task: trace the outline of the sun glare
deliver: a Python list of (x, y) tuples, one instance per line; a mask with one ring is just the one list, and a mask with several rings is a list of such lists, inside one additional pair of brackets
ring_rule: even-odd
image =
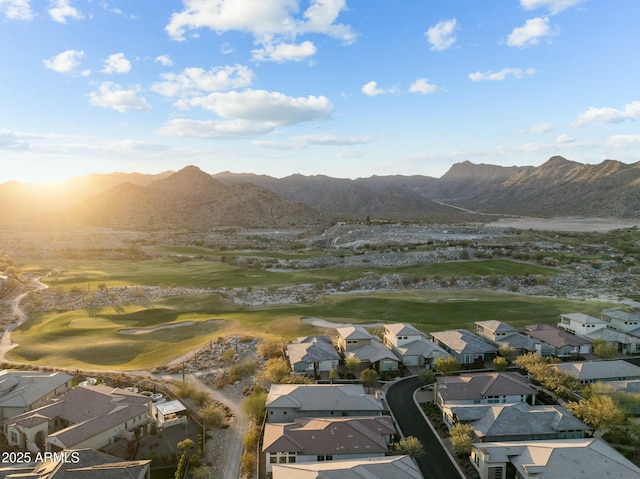
[(71, 177), (82, 175), (73, 165), (68, 166), (56, 164), (57, 165), (48, 164), (38, 166), (34, 166), (29, 169), (25, 168), (9, 173), (4, 181), (14, 180), (23, 183), (35, 183), (54, 188), (59, 187), (63, 187)]

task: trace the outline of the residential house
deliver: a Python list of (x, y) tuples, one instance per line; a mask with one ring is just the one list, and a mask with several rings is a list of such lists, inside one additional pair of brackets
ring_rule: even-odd
[(606, 328), (606, 321), (583, 313), (560, 314), (561, 321), (557, 324), (558, 328), (578, 336), (583, 337), (590, 333), (600, 329)]
[(353, 356), (359, 359), (361, 363), (364, 367), (375, 369), (378, 373), (398, 371), (400, 359), (387, 348), (383, 346), (378, 337), (371, 335), (363, 326), (351, 326), (336, 329), (338, 334), (337, 340), (339, 352), (345, 357)]
[(578, 356), (589, 353), (592, 348), (592, 341), (588, 339), (579, 337), (551, 325), (544, 324), (526, 326), (523, 334), (553, 348), (555, 357), (567, 357)]
[(607, 323), (607, 327), (615, 330), (633, 334), (640, 337), (640, 315), (616, 309), (610, 309), (608, 310), (602, 310), (601, 315), (602, 319)]
[(436, 360), (441, 357), (451, 357), (451, 354), (446, 351), (441, 347), (432, 341), (425, 339), (421, 339), (402, 346), (398, 347), (396, 353), (401, 359), (402, 363), (406, 366), (423, 366), (428, 368), (432, 368), (435, 361)]
[(629, 339), (629, 343), (623, 347), (619, 347), (619, 351), (629, 354), (635, 354), (640, 353), (640, 315), (619, 310), (612, 309), (610, 310), (605, 310), (601, 312), (601, 317), (607, 324), (608, 329), (626, 334)]
[(534, 405), (536, 391), (522, 375), (509, 372), (487, 372), (483, 373), (464, 374), (453, 376), (441, 376), (436, 379), (434, 391), (437, 405), (441, 408), (452, 405), (475, 404), (492, 404), (525, 402)]
[(450, 428), (457, 423), (468, 424), (472, 427), (476, 442), (513, 441), (542, 440), (584, 438), (593, 430), (562, 407), (557, 405), (534, 405), (520, 402), (508, 404), (460, 405), (444, 405), (443, 410), (443, 416), (446, 426)]
[(558, 323), (558, 328), (580, 337), (593, 341), (600, 340), (612, 345), (619, 353), (633, 353), (640, 350), (640, 337), (635, 337), (623, 331), (610, 328), (610, 323), (602, 319), (591, 316), (581, 313), (573, 313), (569, 314), (562, 314), (560, 323)]
[(494, 343), (512, 334), (518, 333), (518, 329), (505, 323), (495, 320), (489, 320), (485, 321), (475, 322), (476, 328), (476, 334)]
[(149, 413), (151, 398), (122, 389), (109, 387), (104, 384), (94, 386), (79, 386), (71, 390), (64, 397), (53, 399), (47, 404), (36, 409), (2, 421), (1, 423), (10, 446), (15, 446), (22, 450), (41, 451), (58, 451), (74, 448), (89, 448), (98, 449), (122, 437), (132, 438), (134, 431), (145, 427), (150, 422)]
[(266, 402), (266, 422), (290, 422), (298, 418), (311, 417), (338, 417), (371, 416), (381, 415), (384, 410), (383, 403), (372, 395), (366, 394), (362, 384), (335, 385), (321, 384), (273, 384), (270, 389)]
[(412, 326), (401, 323), (385, 325), (384, 330), (384, 343), (401, 361), (404, 366), (425, 366), (430, 367), (437, 358), (442, 357), (450, 357), (451, 355), (442, 348), (432, 341), (428, 339), (427, 335), (419, 331)]
[(317, 462), (358, 459), (373, 457), (383, 457), (391, 451), (394, 437), (396, 433), (392, 418), (388, 416), (375, 416), (371, 417), (309, 418), (300, 418), (288, 423), (266, 423), (264, 429), (262, 452), (265, 456), (266, 471), (268, 476), (272, 471), (272, 465), (279, 464)]
[(80, 449), (78, 450), (67, 450), (57, 453), (58, 457), (34, 464), (26, 462), (10, 465), (0, 464), (0, 477), (4, 479), (92, 479), (96, 478), (121, 479), (151, 479), (150, 468), (151, 460), (124, 461), (105, 453), (90, 449)]
[(559, 370), (567, 373), (576, 378), (582, 384), (597, 382), (634, 380), (640, 379), (640, 367), (623, 360), (604, 360), (600, 361), (568, 362), (551, 365)]
[(361, 366), (369, 369), (373, 369), (380, 373), (390, 373), (397, 372), (399, 368), (400, 360), (391, 350), (386, 347), (376, 338), (369, 344), (353, 349), (345, 354), (345, 357), (356, 357), (360, 362)]
[(302, 374), (314, 376), (322, 372), (327, 372), (333, 369), (337, 371), (341, 357), (332, 343), (331, 338), (326, 336), (311, 336), (309, 337), (300, 338), (295, 342), (289, 343), (286, 347), (285, 353), (294, 374)]
[(524, 354), (534, 353), (542, 357), (549, 357), (555, 355), (555, 348), (547, 344), (533, 338), (527, 336), (521, 333), (514, 333), (516, 334), (509, 335), (496, 342), (496, 346), (499, 348), (509, 348), (514, 350), (517, 357), (518, 356)]
[(472, 333), (466, 330), (458, 329), (430, 333), (432, 340), (439, 346), (456, 358), (460, 364), (466, 364), (483, 363), (493, 360), (497, 355), (498, 349), (487, 341)]
[(427, 339), (426, 334), (418, 330), (414, 327), (408, 324), (402, 323), (396, 323), (390, 324), (384, 326), (383, 342), (390, 349), (392, 349), (409, 344), (417, 340)]
[(618, 353), (627, 354), (633, 354), (640, 351), (640, 337), (607, 328), (602, 328), (585, 335), (584, 337), (594, 342), (597, 341), (602, 341), (611, 345)]
[(422, 474), (413, 460), (406, 455), (398, 456), (374, 457), (360, 459), (327, 461), (306, 463), (278, 464), (272, 464), (272, 479), (290, 479), (294, 478), (317, 479), (337, 478), (344, 479), (423, 479)]
[(29, 371), (7, 369), (0, 371), (0, 420), (9, 418), (37, 408), (43, 405), (51, 398), (62, 396), (72, 388), (72, 376), (63, 372)]
[(346, 327), (336, 328), (338, 334), (337, 341), (338, 350), (342, 355), (346, 355), (346, 353), (366, 345), (370, 345), (374, 338), (363, 326), (350, 326)]
[(493, 319), (488, 321), (476, 322), (476, 334), (489, 341), (499, 349), (503, 347), (513, 349), (516, 356), (529, 353), (536, 353), (541, 356), (552, 356), (555, 350), (551, 347), (534, 339), (521, 334), (518, 329), (505, 323)]
[(157, 426), (161, 429), (186, 423), (188, 418), (188, 409), (178, 400), (172, 400), (159, 403), (152, 403), (151, 408), (151, 415), (156, 421)]
[(601, 439), (593, 438), (543, 441), (525, 441), (477, 443), (473, 445), (470, 458), (481, 479), (504, 479), (516, 477), (522, 479), (557, 478), (586, 479), (602, 478), (615, 479), (628, 479), (640, 477), (640, 468), (635, 465)]

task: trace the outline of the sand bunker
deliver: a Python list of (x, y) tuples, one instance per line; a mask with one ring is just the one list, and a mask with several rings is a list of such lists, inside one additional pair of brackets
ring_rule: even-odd
[[(352, 323), (338, 323), (318, 318), (300, 318), (305, 324), (309, 324), (317, 327), (328, 328), (339, 328), (353, 326), (355, 325)], [(365, 324), (361, 323), (357, 323), (358, 326), (369, 327), (381, 327), (388, 323), (369, 323)]]
[[(123, 329), (118, 331), (119, 334), (128, 334), (135, 335), (152, 333), (153, 332), (164, 329), (168, 329), (192, 325), (197, 323), (194, 321), (184, 321), (182, 322), (167, 324), (151, 328), (133, 329)], [(209, 320), (202, 322), (197, 322), (200, 323), (212, 323), (210, 322), (220, 323), (224, 322), (224, 320)]]

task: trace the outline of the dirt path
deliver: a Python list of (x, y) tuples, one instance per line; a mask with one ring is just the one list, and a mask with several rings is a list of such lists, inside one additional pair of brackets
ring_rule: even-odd
[(223, 463), (223, 469), (224, 473), (221, 479), (238, 479), (240, 476), (240, 466), (243, 447), (243, 439), (248, 427), (248, 420), (246, 415), (242, 409), (239, 398), (225, 396), (224, 392), (213, 388), (207, 385), (191, 373), (188, 377), (196, 386), (199, 390), (205, 390), (213, 399), (222, 403), (230, 409), (235, 416), (236, 420), (230, 428), (231, 434), (224, 446), (224, 453), (222, 458), (214, 457), (206, 457), (211, 462), (215, 461)]
[(36, 291), (48, 288), (49, 287), (38, 279), (34, 280), (35, 286), (28, 291), (20, 294), (11, 300), (11, 316), (18, 319), (12, 323), (7, 325), (5, 331), (0, 340), (0, 361), (8, 362), (5, 357), (10, 350), (18, 346), (18, 344), (14, 344), (11, 338), (11, 332), (28, 320), (28, 316), (20, 307), (20, 302), (32, 291)]

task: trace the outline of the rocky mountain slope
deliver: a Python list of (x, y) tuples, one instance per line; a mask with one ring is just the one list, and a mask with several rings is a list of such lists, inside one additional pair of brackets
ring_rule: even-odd
[[(553, 157), (541, 166), (516, 172), (502, 182), (487, 185), (486, 191), (477, 192), (473, 197), (459, 200), (460, 205), (484, 211), (490, 211), (511, 214), (535, 216), (587, 216), (640, 218), (640, 163), (626, 164), (610, 159), (596, 165), (588, 165), (566, 160), (561, 157)], [(460, 199), (464, 191), (458, 190)]]
[(130, 174), (92, 175), (74, 178), (59, 187), (9, 182), (0, 185), (0, 223), (79, 223), (123, 229), (182, 228), (200, 230), (223, 226), (278, 228), (316, 225), (338, 220), (359, 220), (422, 221), (444, 223), (493, 220), (496, 215), (617, 217), (622, 218), (640, 218), (640, 163), (629, 164), (608, 160), (596, 165), (587, 165), (555, 156), (541, 166), (506, 167), (465, 162), (456, 164), (441, 178), (421, 176), (376, 176), (354, 180), (317, 176), (293, 175), (280, 179), (264, 175), (221, 173), (211, 175), (192, 165), (177, 172), (166, 172), (156, 175)]
[[(356, 218), (368, 215), (372, 218), (399, 219), (427, 219), (438, 222), (481, 221), (491, 214), (535, 216), (569, 216), (640, 217), (640, 163), (625, 164), (611, 159), (597, 165), (587, 165), (554, 156), (541, 166), (507, 167), (466, 162), (455, 164), (439, 179), (422, 176), (378, 176), (354, 180), (337, 179), (324, 176), (310, 176), (294, 175), (280, 179), (255, 175), (237, 175), (226, 172), (214, 176), (221, 181), (228, 184), (246, 181), (262, 186), (290, 199), (307, 204), (327, 214)], [(443, 206), (442, 203), (485, 214), (478, 216)]]
[(189, 166), (174, 174), (145, 186), (124, 183), (101, 193), (84, 201), (73, 210), (72, 217), (84, 223), (102, 226), (131, 229), (182, 228), (200, 230), (223, 226), (258, 227), (291, 227), (312, 225), (328, 221), (324, 216), (308, 206), (288, 200), (267, 189), (248, 183), (230, 186), (221, 183), (195, 166)]

